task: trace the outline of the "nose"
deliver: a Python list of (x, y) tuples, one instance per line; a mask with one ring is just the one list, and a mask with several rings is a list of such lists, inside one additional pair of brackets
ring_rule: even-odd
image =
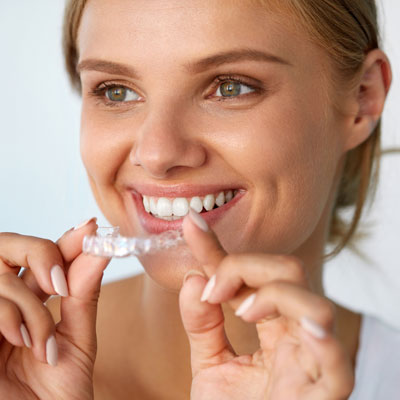
[(161, 112), (154, 110), (148, 114), (136, 132), (133, 146), (130, 155), (130, 159), (133, 164), (141, 167), (146, 171), (148, 175), (156, 179), (162, 179), (172, 175), (174, 171), (177, 171), (183, 167), (190, 168), (198, 168), (206, 161), (206, 154), (204, 146), (196, 138), (196, 133), (191, 128), (186, 129), (188, 126), (182, 114), (164, 108)]

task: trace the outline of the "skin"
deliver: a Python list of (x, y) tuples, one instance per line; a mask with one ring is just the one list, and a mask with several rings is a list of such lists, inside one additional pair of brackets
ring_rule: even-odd
[[(93, 398), (91, 376), (94, 370), (94, 398), (187, 399), (191, 390), (191, 399), (240, 399), (251, 389), (254, 398), (346, 399), (353, 386), (353, 371), (359, 336), (360, 317), (324, 299), (321, 280), (323, 252), (328, 233), (331, 211), (346, 152), (366, 140), (380, 116), (391, 79), (389, 61), (379, 49), (368, 54), (356, 86), (336, 88), (331, 84), (332, 65), (326, 52), (308, 39), (307, 34), (290, 22), (288, 16), (277, 11), (259, 8), (248, 2), (191, 0), (187, 2), (152, 0), (90, 0), (83, 14), (78, 39), (82, 100), (81, 154), (96, 201), (111, 224), (120, 226), (123, 235), (144, 234), (129, 188), (135, 182), (165, 187), (178, 184), (230, 184), (245, 191), (244, 197), (205, 233), (189, 217), (184, 220), (184, 234), (189, 246), (141, 259), (147, 274), (104, 286), (96, 312), (102, 274), (107, 262), (82, 255), (78, 246), (84, 233), (95, 231), (94, 221), (76, 231), (68, 231), (57, 243), (5, 233), (0, 238), (0, 300), (15, 281), (21, 264), (28, 269), (21, 280), (27, 284), (14, 290), (15, 304), (24, 311), (33, 300), (17, 300), (31, 291), (43, 301), (55, 293), (49, 277), (52, 264), (63, 265), (70, 296), (47, 302), (57, 326), (46, 313), (46, 324), (36, 322), (46, 307), (37, 303), (32, 322), (25, 321), (34, 343), (33, 352), (23, 346), (18, 328), (25, 315), (9, 305), (13, 323), (4, 331), (2, 352), (6, 353), (12, 388), (28, 388), (40, 398), (49, 394), (48, 382), (58, 383), (52, 398)], [(247, 48), (272, 54), (285, 62), (270, 62), (238, 59), (200, 71), (184, 67), (217, 53)], [(245, 78), (251, 93), (220, 101), (214, 78), (225, 75)], [(134, 100), (115, 106), (107, 105), (105, 97), (94, 96), (93, 91), (105, 82), (128, 87)], [(46, 351), (44, 344), (50, 333), (55, 334), (59, 348), (59, 363), (55, 371), (43, 367)], [(86, 62), (94, 59), (123, 64), (135, 69), (138, 76), (101, 71)], [(307, 315), (326, 333), (320, 340), (301, 327), (300, 320)], [(239, 319), (233, 312), (253, 292), (257, 296), (253, 307)], [(201, 303), (200, 295), (213, 274), (218, 279), (211, 298)], [(68, 381), (72, 371), (81, 371), (79, 385)], [(95, 324), (99, 341), (96, 365)], [(335, 106), (340, 92), (340, 108)]]

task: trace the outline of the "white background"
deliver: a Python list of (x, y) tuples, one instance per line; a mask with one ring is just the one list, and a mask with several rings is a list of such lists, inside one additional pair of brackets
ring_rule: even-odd
[[(0, 1), (0, 118), (0, 231), (11, 231), (49, 238), (54, 240), (66, 230), (91, 216), (98, 216), (101, 224), (106, 224), (93, 200), (79, 156), (79, 134), (80, 100), (70, 89), (64, 69), (61, 48), (61, 31), (64, 2), (60, 0), (20, 0), (12, 2)], [(385, 156), (382, 167), (381, 182), (376, 201), (366, 219), (374, 233), (361, 245), (369, 260), (359, 258), (346, 251), (326, 266), (325, 281), (328, 295), (355, 310), (373, 313), (400, 328), (400, 263), (398, 254), (400, 245), (400, 213), (399, 209), (400, 189), (400, 156)], [(384, 46), (392, 61), (394, 72), (394, 85), (390, 94), (384, 116), (384, 147), (400, 146), (400, 136), (397, 129), (400, 123), (399, 107), (400, 101), (400, 49), (398, 45), (400, 36), (399, 20), (400, 16), (400, 4), (398, 0), (381, 0)], [(120, 279), (143, 271), (137, 261), (132, 258), (120, 261), (113, 261), (106, 271), (104, 282)]]

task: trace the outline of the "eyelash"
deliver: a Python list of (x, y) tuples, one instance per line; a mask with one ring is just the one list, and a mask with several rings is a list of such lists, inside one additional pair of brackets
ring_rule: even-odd
[[(233, 82), (241, 84), (246, 86), (252, 90), (252, 92), (246, 94), (240, 95), (233, 97), (229, 97), (217, 96), (217, 101), (231, 101), (240, 98), (262, 93), (266, 90), (261, 87), (256, 87), (251, 84), (244, 79), (243, 78), (231, 75), (225, 75), (216, 77), (213, 82), (213, 89), (215, 93), (222, 84), (229, 82)], [(106, 91), (110, 89), (117, 88), (122, 88), (132, 90), (134, 90), (122, 84), (111, 82), (104, 82), (89, 92), (89, 94), (99, 100), (99, 103), (105, 104), (107, 106), (114, 107), (118, 107), (127, 106), (125, 105), (131, 102), (123, 102), (113, 101), (109, 100), (106, 96)], [(207, 96), (207, 98), (211, 98), (214, 96)]]

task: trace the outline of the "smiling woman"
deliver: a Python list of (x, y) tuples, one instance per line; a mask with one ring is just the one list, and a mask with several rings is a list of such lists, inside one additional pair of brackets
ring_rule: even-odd
[[(95, 200), (106, 218), (126, 236), (144, 236), (182, 228), (186, 244), (139, 257), (146, 273), (104, 286), (98, 303), (103, 272), (110, 260), (82, 254), (82, 238), (97, 231), (94, 218), (65, 233), (57, 242), (7, 233), (0, 235), (0, 314), (0, 322), (8, 381), (0, 385), (0, 393), (20, 398), (100, 399), (272, 399), (364, 400), (380, 398), (394, 399), (400, 347), (400, 334), (374, 318), (352, 312), (327, 299), (321, 282), (327, 242), (335, 242), (334, 255), (347, 245), (355, 231), (380, 157), (380, 118), (391, 83), (391, 68), (387, 56), (379, 47), (375, 3), (332, 0), (301, 1), (168, 0), (68, 0), (64, 24), (64, 50), (69, 79), (82, 97), (80, 146), (82, 158)], [(348, 227), (339, 221), (339, 210), (353, 204), (355, 211)], [(371, 347), (382, 346), (374, 360), (374, 370), (368, 369)], [(392, 371), (376, 380), (370, 379), (388, 365)], [(47, 308), (42, 303), (52, 294), (62, 295), (47, 302)], [(19, 278), (15, 272), (21, 266), (28, 268)]]

